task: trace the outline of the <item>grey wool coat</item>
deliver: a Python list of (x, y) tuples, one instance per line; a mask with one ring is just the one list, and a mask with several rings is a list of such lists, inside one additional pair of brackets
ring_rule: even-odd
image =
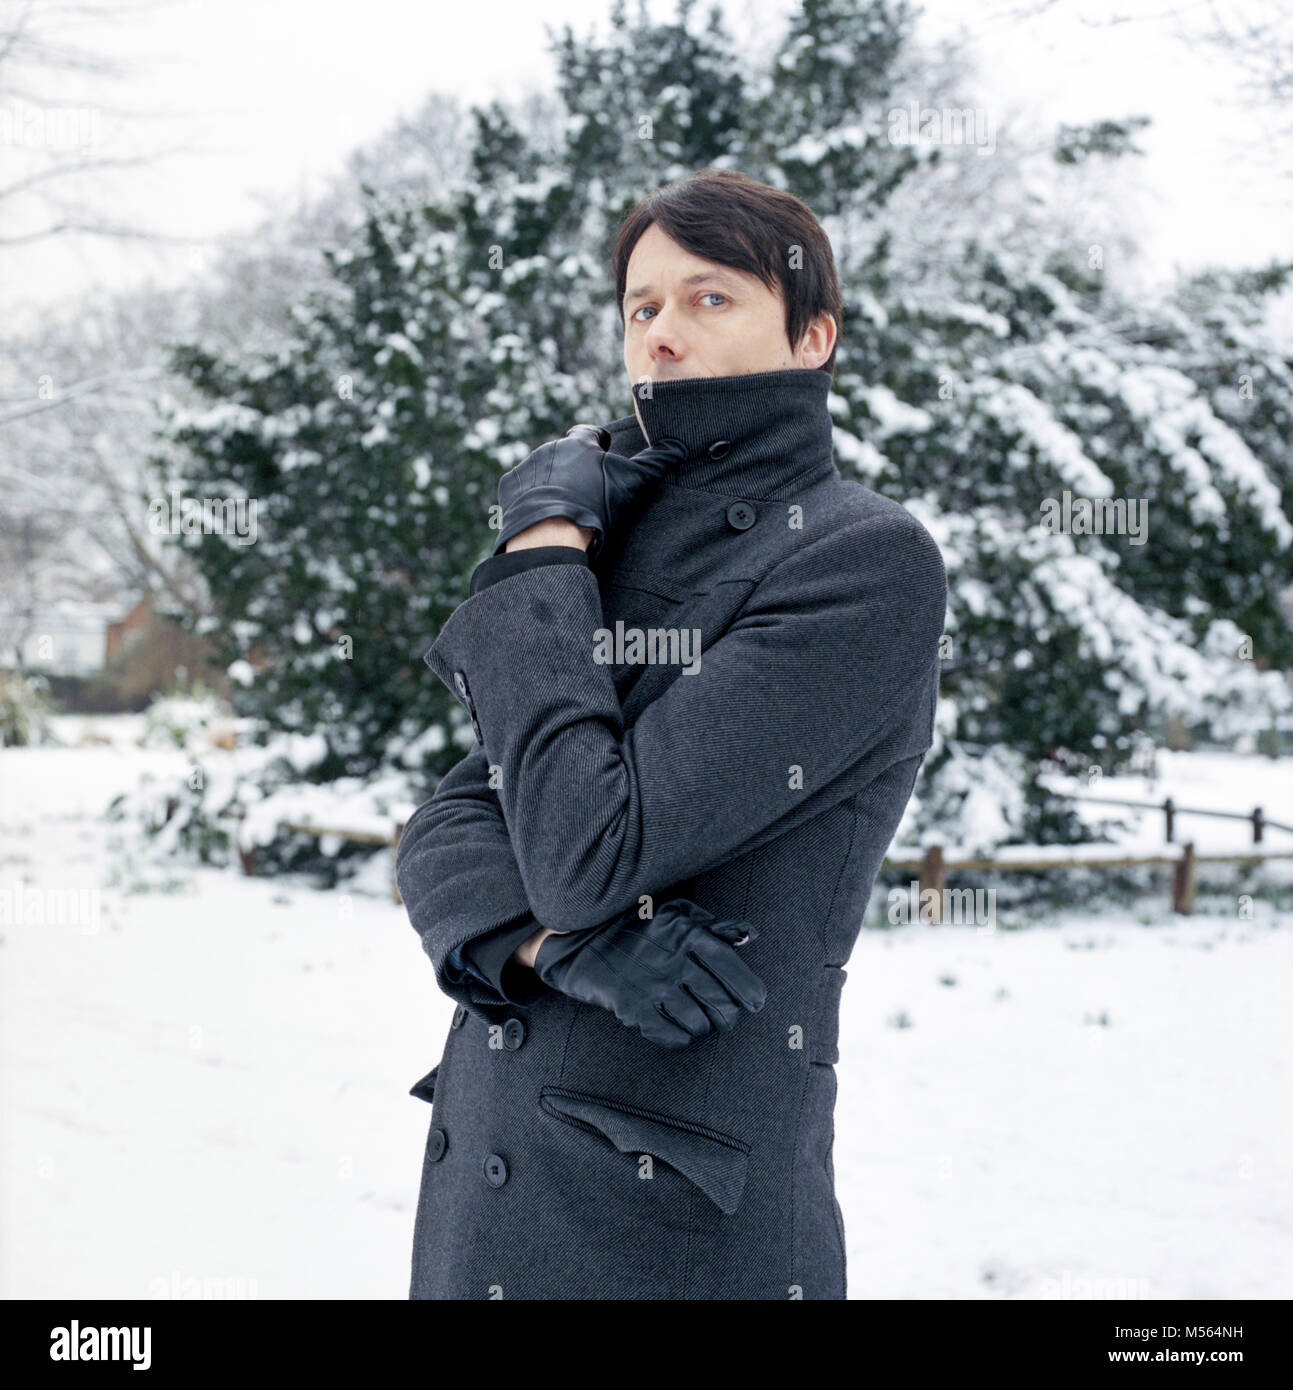
[[(632, 414), (609, 423), (613, 452), (631, 456), (665, 434), (682, 439), (689, 457), (646, 494), (594, 562), (532, 564), (476, 589), (453, 613), (424, 659), (467, 710), (478, 743), (409, 819), (399, 848), (396, 880), (441, 988), (458, 1002), (439, 1063), (412, 1091), (432, 1104), (414, 1232), (410, 1294), (413, 1299), (844, 1299), (845, 1233), (834, 1189), (833, 1149), (838, 1025), (845, 970), (872, 887), (933, 736), (947, 577), (935, 540), (904, 507), (841, 475), (833, 460), (828, 372), (795, 370), (658, 382), (640, 403), (647, 439)], [(768, 987), (764, 1009), (676, 1051), (658, 1047), (605, 1011), (538, 985), (524, 1003), (459, 965), (463, 948), (493, 934), (594, 928), (631, 908), (679, 895), (758, 930), (741, 955)], [(697, 630), (701, 660), (685, 670), (680, 649), (632, 650), (633, 629)]]

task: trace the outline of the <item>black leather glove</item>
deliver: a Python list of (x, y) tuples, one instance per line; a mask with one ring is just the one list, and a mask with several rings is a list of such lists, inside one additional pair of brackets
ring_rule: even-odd
[(752, 924), (718, 918), (691, 901), (679, 897), (657, 907), (651, 920), (640, 920), (634, 908), (598, 928), (547, 936), (538, 949), (533, 969), (547, 985), (569, 996), (608, 1009), (626, 1026), (637, 1027), (647, 1039), (670, 1049), (682, 1048), (713, 1030), (728, 1034), (735, 1026), (742, 1008), (758, 1013), (766, 1001), (764, 982), (738, 957), (735, 947), (758, 936)]
[(492, 553), (500, 555), (509, 540), (538, 521), (561, 516), (594, 532), (587, 554), (595, 558), (620, 516), (638, 493), (686, 458), (686, 448), (677, 440), (664, 437), (632, 458), (610, 453), (611, 436), (607, 430), (587, 423), (573, 426), (562, 440), (545, 443), (501, 477), (497, 493), (502, 512), (500, 534)]

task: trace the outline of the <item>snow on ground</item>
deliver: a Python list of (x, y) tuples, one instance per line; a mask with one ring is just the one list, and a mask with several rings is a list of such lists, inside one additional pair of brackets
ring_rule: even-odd
[(407, 1089), (438, 1061), (452, 1011), (402, 910), (386, 898), (294, 887), (215, 869), (127, 867), (109, 844), (123, 829), (95, 819), (96, 811), (144, 767), (186, 769), (183, 755), (97, 748), (0, 752), (0, 891), (13, 919), (17, 876), (45, 887), (101, 889), (96, 911), (67, 926), (20, 923), (0, 929), (0, 1297), (148, 1297), (205, 1284), (260, 1298), (406, 1298), (412, 1225), (429, 1108)]
[(1293, 978), (1293, 923), (1261, 909), (1251, 923), (1216, 917), (1174, 920), (1161, 908), (1147, 927), (1120, 913), (1019, 932), (953, 927), (864, 934), (851, 959), (842, 1010), (835, 1166), (848, 1239), (849, 1291), (852, 1298), (1287, 1298), (1293, 1294), (1293, 1185), (1290, 1181), (1290, 982)]
[[(451, 1012), (402, 909), (382, 895), (383, 865), (367, 876), (373, 895), (146, 862), (124, 828), (98, 819), (99, 808), (146, 771), (183, 773), (189, 762), (179, 751), (137, 749), (124, 734), (117, 746), (0, 751), (0, 939), (0, 1296), (144, 1298), (206, 1291), (260, 1298), (406, 1298), (413, 1219), (429, 1108), (406, 1090), (439, 1059)], [(860, 935), (843, 998), (835, 1167), (848, 1244), (849, 1293), (852, 1298), (1293, 1297), (1289, 984), (1293, 974), (1293, 921), (1259, 901), (1251, 922), (1231, 912), (1178, 919), (1155, 896), (1137, 906), (1018, 931), (914, 925)], [(1173, 756), (1172, 794), (1215, 806), (1224, 782), (1245, 811), (1258, 796), (1272, 817), (1288, 819), (1289, 804), (1256, 779), (1281, 765), (1231, 757), (1212, 767)], [(62, 899), (71, 920), (54, 921), (58, 888), (87, 891)]]

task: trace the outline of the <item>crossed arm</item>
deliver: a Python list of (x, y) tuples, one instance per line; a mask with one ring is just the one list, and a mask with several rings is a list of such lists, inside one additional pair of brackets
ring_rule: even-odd
[[(518, 875), (498, 796), (489, 784), (489, 764), (480, 745), (442, 780), (431, 802), (420, 808), (401, 840), (396, 876), (415, 926), (442, 918), (449, 904), (431, 897), (427, 889), (449, 874), (457, 904), (476, 918), (454, 916), (454, 937), (469, 933), (446, 951), (441, 935), (419, 926), (424, 946), (431, 958), (441, 987), (463, 1004), (527, 1003), (545, 991), (532, 972), (539, 945), (555, 929), (538, 923), (526, 901), (512, 921), (499, 925), (494, 919), (522, 901), (516, 890)], [(486, 559), (473, 573), (469, 595), (537, 563), (586, 563), (585, 547), (592, 533), (559, 517), (535, 525), (511, 540), (504, 554)]]
[[(545, 930), (533, 914), (521, 880), (496, 790), (491, 789), (489, 761), (484, 749), (478, 746), (443, 777), (432, 798), (415, 812), (401, 837), (396, 870), (399, 887), (411, 920), (434, 967), (439, 988), (465, 1006), (500, 1007), (506, 1003), (525, 1003), (542, 991), (536, 978), (521, 971), (513, 955)], [(474, 942), (486, 975), (495, 978), (492, 986), (479, 979), (458, 952)]]
[[(473, 577), (473, 591), (517, 571), (535, 560), (565, 562), (574, 561), (575, 556), (562, 551), (576, 552), (583, 558), (594, 533), (562, 517), (554, 517), (536, 523), (510, 540), (503, 551), (504, 555), (517, 555), (523, 552), (544, 551), (543, 556), (529, 555), (525, 561), (487, 560)], [(473, 951), (471, 964), (499, 983), (500, 990), (504, 985), (507, 964), (532, 969), (542, 941), (556, 929), (540, 925), (533, 934), (521, 940), (515, 932), (493, 933), (493, 937), (502, 939), (488, 946), (483, 944)]]
[[(845, 773), (878, 743), (916, 689), (936, 678), (947, 587), (942, 559), (931, 536), (906, 512), (894, 507), (801, 545), (766, 575), (726, 633), (707, 650), (699, 674), (679, 677), (626, 729), (610, 669), (594, 661), (591, 633), (604, 624), (596, 577), (584, 564), (544, 564), (513, 574), (476, 592), (453, 613), (425, 659), (451, 691), (462, 675), (484, 742), (450, 772), (405, 829), (397, 869), (399, 887), (444, 991), (467, 1002), (446, 978), (445, 961), (456, 946), (497, 929), (556, 924), (558, 930), (584, 930), (789, 828), (811, 796)], [(490, 762), (503, 769), (499, 788), (488, 787)]]

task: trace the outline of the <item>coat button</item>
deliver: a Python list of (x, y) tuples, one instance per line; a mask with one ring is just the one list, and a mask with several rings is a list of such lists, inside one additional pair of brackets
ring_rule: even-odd
[(708, 448), (708, 454), (710, 458), (716, 460), (724, 458), (730, 452), (731, 446), (730, 441), (724, 440), (719, 440), (711, 444)]
[(453, 1015), (451, 1024), (452, 1028), (457, 1029), (461, 1028), (466, 1019), (468, 1012), (464, 1006), (458, 1005), (455, 1010)]
[(526, 1029), (523, 1022), (519, 1018), (511, 1017), (505, 1021), (502, 1034), (504, 1045), (507, 1049), (515, 1050), (521, 1047), (524, 1041)]
[(461, 696), (465, 699), (469, 693), (464, 671), (458, 670), (453, 673), (455, 686)]
[(427, 1150), (427, 1157), (432, 1162), (437, 1162), (442, 1158), (447, 1146), (447, 1137), (445, 1131), (439, 1128), (433, 1128), (430, 1133)]
[(507, 1165), (501, 1156), (494, 1154), (488, 1154), (484, 1162), (484, 1174), (487, 1182), (494, 1187), (500, 1187), (507, 1181), (508, 1175)]
[(751, 504), (744, 502), (736, 502), (729, 507), (727, 513), (727, 519), (730, 526), (737, 531), (745, 531), (754, 525), (757, 518), (756, 510)]

